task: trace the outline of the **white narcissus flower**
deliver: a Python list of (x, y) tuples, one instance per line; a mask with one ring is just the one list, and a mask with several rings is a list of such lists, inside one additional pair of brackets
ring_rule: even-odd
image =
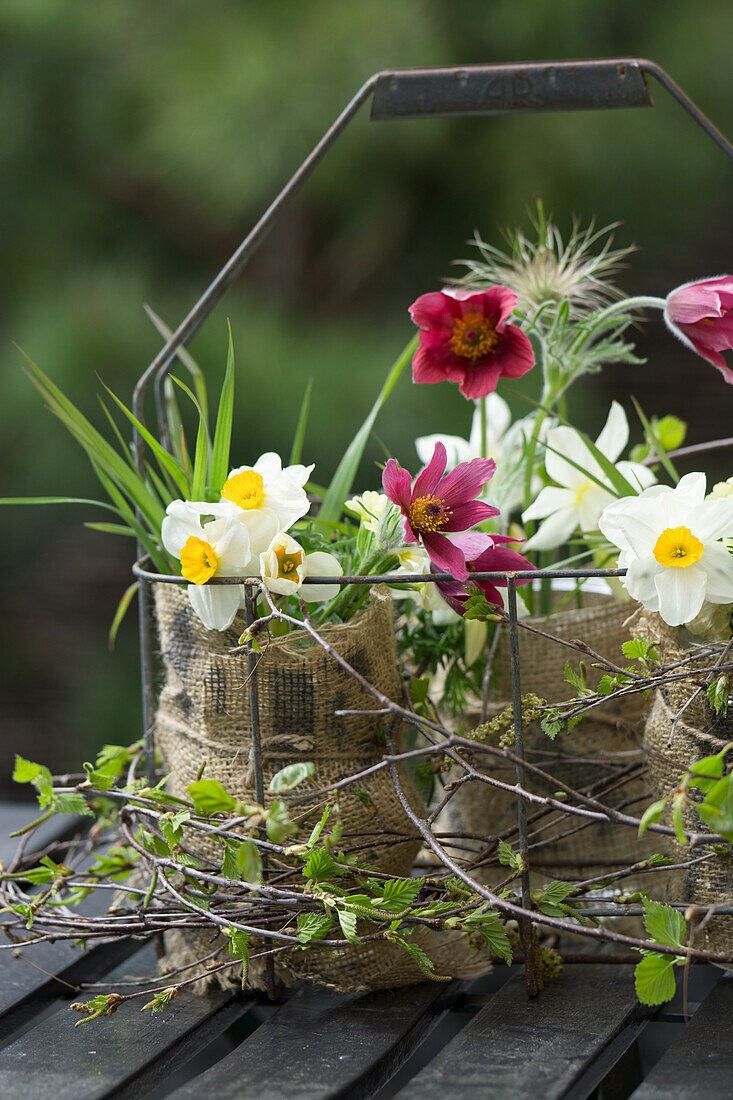
[(602, 514), (599, 526), (605, 537), (620, 549), (619, 566), (628, 570), (624, 582), (629, 594), (648, 610), (657, 612), (668, 625), (679, 626), (692, 621), (699, 614), (704, 602), (723, 604), (733, 602), (733, 557), (720, 540), (733, 535), (733, 498), (705, 501), (706, 479), (703, 473), (691, 473), (682, 478), (675, 488), (656, 485), (636, 496), (621, 498), (607, 507)]
[(295, 465), (283, 468), (280, 456), (272, 451), (261, 455), (253, 466), (241, 466), (231, 471), (221, 491), (222, 499), (237, 506), (240, 521), (248, 530), (253, 557), (257, 557), (266, 550), (273, 538), (280, 532), (286, 530), (309, 512), (310, 504), (304, 486), (315, 466)]
[[(526, 441), (530, 438), (534, 425), (534, 416), (523, 418), (513, 423), (509, 406), (497, 393), (491, 393), (486, 396), (487, 430), (487, 457), (494, 458), (497, 468), (493, 477), (484, 488), (481, 497), (501, 510), (506, 524), (510, 512), (520, 504), (524, 497), (524, 469), (523, 454)], [(447, 449), (447, 472), (459, 464), (481, 456), (481, 412), (477, 405), (473, 417), (469, 439), (451, 435), (435, 434), (417, 438), (414, 445), (421, 461), (426, 465), (432, 456), (436, 442), (441, 441)], [(544, 440), (551, 425), (546, 419), (542, 425), (539, 437), (540, 442)]]
[(243, 576), (249, 575), (252, 559), (249, 533), (238, 517), (238, 509), (228, 503), (191, 502), (176, 500), (168, 505), (161, 529), (162, 544), (168, 552), (179, 559), (183, 576), (189, 581), (188, 594), (194, 611), (208, 629), (224, 630), (231, 624), (239, 608), (243, 592), (241, 585), (206, 585), (212, 577)]
[(260, 574), (266, 586), (273, 592), (288, 596), (298, 593), (305, 602), (322, 602), (334, 598), (341, 588), (338, 584), (324, 585), (304, 584), (308, 576), (339, 576), (343, 574), (342, 566), (336, 557), (325, 552), (318, 551), (307, 555), (301, 545), (285, 532), (281, 532), (272, 541), (265, 552), (260, 555)]
[[(597, 530), (601, 514), (618, 496), (579, 433), (568, 427), (560, 426), (548, 432), (545, 463), (547, 474), (557, 485), (542, 489), (534, 503), (523, 512), (522, 521), (544, 520), (537, 531), (524, 545), (524, 550), (542, 550), (553, 549), (565, 543), (577, 529), (586, 534)], [(606, 423), (595, 444), (629, 483), (641, 492), (657, 480), (650, 469), (638, 463), (617, 461), (628, 443), (629, 427), (624, 409), (615, 400), (611, 406)]]

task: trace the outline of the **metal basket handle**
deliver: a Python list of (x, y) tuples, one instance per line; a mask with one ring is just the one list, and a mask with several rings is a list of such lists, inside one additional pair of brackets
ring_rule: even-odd
[[(732, 161), (733, 146), (667, 73), (652, 61), (630, 58), (596, 60), (539, 62), (518, 64), (492, 64), (444, 68), (389, 70), (372, 75), (363, 85), (279, 193), (139, 379), (133, 394), (133, 413), (144, 422), (144, 396), (149, 386), (155, 379), (156, 407), (161, 441), (166, 442), (163, 384), (179, 349), (187, 344), (248, 262), (280, 214), (288, 199), (297, 191), (369, 97), (373, 96), (371, 118), (376, 121), (428, 117), (461, 117), (570, 110), (600, 110), (653, 105), (646, 78), (652, 75)], [(145, 459), (143, 439), (136, 432), (135, 445), (138, 468), (142, 470)]]

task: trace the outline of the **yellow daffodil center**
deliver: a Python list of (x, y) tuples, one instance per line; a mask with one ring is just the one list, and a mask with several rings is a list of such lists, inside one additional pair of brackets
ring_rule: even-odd
[(704, 549), (703, 543), (695, 537), (687, 527), (681, 526), (674, 528), (667, 528), (659, 536), (654, 547), (653, 553), (655, 558), (662, 566), (669, 567), (684, 568), (694, 564), (701, 559)]
[(275, 556), (278, 565), (277, 580), (286, 579), (296, 581), (298, 580), (297, 571), (303, 562), (303, 555), (302, 551), (296, 551), (288, 555), (285, 545), (275, 549)]
[(410, 506), (408, 512), (408, 520), (413, 530), (416, 534), (432, 533), (437, 531), (449, 521), (451, 512), (442, 500), (437, 499), (432, 495), (426, 495), (415, 499)]
[(181, 550), (179, 555), (182, 568), (182, 575), (191, 583), (199, 585), (207, 582), (215, 573), (220, 560), (211, 544), (195, 536), (190, 536)]
[(232, 476), (227, 479), (221, 491), (222, 498), (226, 499), (247, 510), (255, 509), (261, 507), (265, 497), (263, 477), (252, 469)]
[(453, 352), (458, 356), (469, 359), (474, 363), (494, 350), (500, 339), (495, 329), (488, 319), (479, 313), (471, 313), (455, 320), (453, 324), (450, 346)]

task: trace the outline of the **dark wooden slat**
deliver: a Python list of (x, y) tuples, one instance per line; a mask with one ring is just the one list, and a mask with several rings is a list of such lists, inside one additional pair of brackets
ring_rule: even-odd
[[(0, 803), (0, 861), (9, 864), (18, 846), (19, 838), (12, 838), (8, 835), (34, 820), (40, 813), (37, 803)], [(28, 851), (38, 850), (55, 840), (70, 836), (83, 818), (61, 815), (55, 815), (38, 827), (29, 845)]]
[(569, 968), (560, 981), (549, 986), (534, 1001), (527, 998), (522, 974), (511, 979), (472, 1020), (398, 1095), (399, 1100), (446, 1100), (456, 1088), (465, 1096), (492, 1096), (492, 1100), (553, 1099), (561, 1096), (631, 1017), (637, 1008), (631, 968), (608, 965), (580, 965)]
[[(68, 1009), (69, 1001), (58, 1001), (57, 1011), (45, 1016), (36, 1024), (0, 1051), (0, 1096), (5, 1100), (122, 1100), (145, 1095), (173, 1069), (195, 1055), (248, 1009), (248, 1001), (218, 991), (202, 996), (183, 990), (167, 1009), (153, 1017), (139, 1014), (144, 1002), (139, 999), (122, 1006), (113, 1016), (75, 1027), (79, 1017)], [(111, 981), (150, 974), (153, 985), (157, 969), (153, 946), (149, 946), (109, 975)]]
[(204, 1095), (221, 1100), (332, 1100), (339, 1097), (357, 1098), (371, 1094), (411, 1052), (442, 1006), (451, 998), (451, 991), (431, 982), (404, 990), (366, 994), (338, 994), (308, 986), (300, 990), (264, 1024), (221, 1062), (172, 1094), (169, 1100), (199, 1100)]
[(633, 1094), (633, 1100), (688, 1100), (703, 1097), (707, 1100), (726, 1100), (733, 1095), (733, 978), (722, 978), (708, 995), (681, 1035), (665, 1053), (644, 1082)]
[(60, 995), (82, 981), (98, 980), (110, 968), (140, 950), (141, 945), (132, 941), (123, 941), (91, 948), (85, 952), (67, 942), (53, 944), (49, 943), (22, 949), (22, 957), (15, 957), (11, 951), (0, 951), (0, 1041), (30, 1018), (49, 1000)]
[[(83, 980), (94, 980), (141, 948), (139, 943), (123, 942), (79, 950), (70, 940), (0, 951), (0, 1040), (28, 1021), (38, 1010), (41, 1002), (62, 994), (69, 984), (74, 985)], [(0, 804), (0, 859), (10, 862), (19, 840), (9, 838), (8, 833), (31, 821), (38, 813), (38, 809), (28, 804)], [(56, 815), (39, 827), (28, 847), (29, 852), (40, 849), (52, 841), (70, 836), (84, 819)], [(84, 901), (84, 912), (102, 912), (106, 904), (106, 898), (92, 896)], [(0, 942), (7, 943), (6, 938), (0, 935)]]

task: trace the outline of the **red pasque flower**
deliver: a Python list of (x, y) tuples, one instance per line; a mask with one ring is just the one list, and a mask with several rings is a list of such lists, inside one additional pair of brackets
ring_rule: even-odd
[[(476, 557), (466, 563), (471, 572), (490, 572), (534, 570), (535, 566), (519, 553), (501, 544), (518, 541), (507, 536), (494, 535), (490, 537), (492, 544)], [(446, 582), (438, 581), (437, 587), (450, 607), (460, 615), (464, 614), (464, 605), (471, 594), (462, 583), (455, 581)], [(497, 586), (506, 587), (506, 579), (497, 579), (493, 580), (472, 578), (469, 584), (478, 587), (489, 602), (503, 609), (503, 598)], [(517, 584), (529, 584), (529, 578), (517, 580)]]
[(506, 287), (496, 286), (481, 292), (458, 290), (437, 291), (422, 295), (409, 308), (412, 319), (421, 329), (418, 349), (413, 360), (413, 381), (420, 383), (436, 383), (448, 380), (459, 383), (460, 392), (470, 399), (480, 398), (495, 390), (500, 377), (519, 378), (534, 366), (534, 355), (530, 341), (520, 328), (507, 322), (518, 301), (517, 295)]
[(400, 507), (404, 518), (404, 536), (406, 544), (421, 541), (435, 566), (460, 580), (467, 578), (466, 555), (475, 553), (486, 545), (489, 536), (468, 531), (471, 527), (499, 513), (495, 507), (475, 499), (485, 483), (494, 475), (496, 465), (493, 459), (476, 458), (458, 465), (446, 477), (447, 452), (443, 443), (437, 442), (431, 459), (412, 484), (412, 475), (392, 458), (388, 461), (383, 472), (382, 485), (387, 497)]
[(733, 276), (727, 275), (684, 284), (671, 292), (667, 297), (664, 315), (667, 326), (685, 344), (720, 370), (727, 382), (733, 384), (733, 368), (729, 367), (720, 353), (733, 349)]

